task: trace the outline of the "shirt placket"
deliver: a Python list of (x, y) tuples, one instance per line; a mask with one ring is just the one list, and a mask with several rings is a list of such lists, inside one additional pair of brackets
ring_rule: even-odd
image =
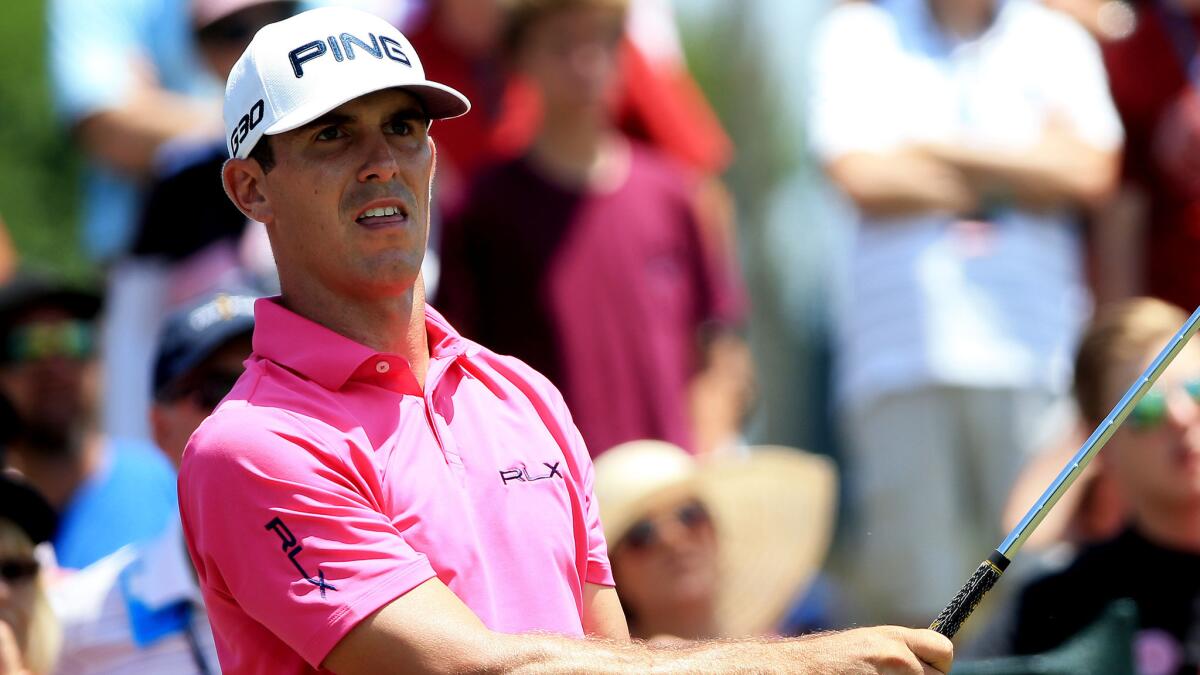
[(437, 404), (441, 380), (446, 370), (455, 361), (455, 357), (431, 358), (431, 367), (426, 379), (423, 398), (427, 420), (447, 463), (461, 482), (465, 482), (466, 473), (462, 458), (453, 434)]

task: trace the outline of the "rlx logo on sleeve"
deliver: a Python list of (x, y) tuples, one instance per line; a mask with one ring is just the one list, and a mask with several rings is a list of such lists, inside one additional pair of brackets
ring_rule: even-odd
[(308, 574), (297, 558), (303, 550), (295, 536), (279, 517), (275, 517), (265, 525), (265, 529), (274, 531), (281, 540), (283, 549), (291, 563), (305, 580), (319, 588), (322, 598), (326, 598), (326, 589), (336, 591), (336, 587), (326, 582), (323, 572), (318, 565), (318, 575), (314, 578)]
[(542, 465), (548, 470), (542, 475), (535, 476), (531, 474), (529, 469), (525, 467), (515, 467), (498, 471), (505, 486), (511, 481), (526, 482), (531, 482), (543, 480), (557, 476), (561, 479), (563, 477), (558, 468), (561, 462), (548, 463), (543, 461)]
[(314, 40), (291, 50), (288, 54), (296, 79), (304, 76), (303, 65), (307, 62), (321, 57), (327, 54), (331, 55), (336, 62), (350, 61), (355, 60), (357, 51), (379, 60), (386, 58), (411, 68), (411, 62), (404, 52), (401, 44), (393, 38), (368, 33), (369, 43), (349, 33), (342, 33), (338, 36), (329, 35), (325, 40)]

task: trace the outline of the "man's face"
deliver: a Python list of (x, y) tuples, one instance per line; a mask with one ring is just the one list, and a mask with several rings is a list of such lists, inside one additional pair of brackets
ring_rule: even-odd
[(428, 122), (416, 98), (398, 89), (371, 93), (347, 103), (299, 129), (269, 137), (277, 165), (261, 178), (262, 221), (266, 224), (285, 291), (314, 282), (343, 297), (393, 297), (414, 287), (427, 243), (430, 189), (434, 152), (428, 133)]
[(619, 47), (623, 29), (623, 17), (620, 12), (601, 7), (580, 7), (554, 11), (538, 19), (529, 27), (519, 51), (518, 59), (522, 72), (530, 77), (539, 90), (548, 111), (575, 114), (605, 110), (611, 100), (619, 72)]
[(159, 400), (154, 403), (151, 418), (155, 441), (177, 468), (189, 438), (232, 387), (244, 369), (244, 362), (251, 352), (251, 341), (249, 336), (235, 339), (220, 348), (184, 377), (177, 393), (168, 400)]
[[(1200, 508), (1200, 378), (1200, 346), (1188, 346), (1181, 352), (1135, 411), (1113, 437), (1103, 452), (1105, 459), (1132, 505), (1159, 509)], [(1147, 353), (1142, 362), (1115, 369), (1108, 384), (1110, 400), (1117, 400), (1154, 357), (1155, 353)]]
[(65, 311), (54, 307), (45, 307), (32, 310), (17, 321), (9, 332), (9, 344), (2, 346), (7, 350), (5, 363), (0, 368), (0, 386), (20, 417), (26, 432), (37, 445), (63, 449), (69, 436), (85, 418), (88, 409), (87, 384), (93, 352), (92, 324), (77, 319)]

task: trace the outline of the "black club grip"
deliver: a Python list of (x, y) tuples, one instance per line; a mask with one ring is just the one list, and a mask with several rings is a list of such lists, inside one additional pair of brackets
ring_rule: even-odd
[(948, 638), (953, 638), (986, 594), (996, 583), (1009, 563), (1008, 559), (995, 550), (976, 570), (972, 576), (929, 627)]

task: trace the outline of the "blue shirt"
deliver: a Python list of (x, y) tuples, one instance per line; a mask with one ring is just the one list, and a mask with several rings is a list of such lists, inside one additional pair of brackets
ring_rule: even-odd
[[(179, 0), (49, 0), (47, 11), (49, 64), (55, 102), (66, 122), (72, 125), (94, 113), (117, 107), (135, 86), (138, 77), (153, 77), (162, 88), (183, 94), (213, 96), (214, 106), (221, 89), (213, 76), (209, 75), (193, 41), (189, 12), (191, 3)], [(87, 253), (103, 261), (123, 252), (129, 246), (136, 220), (139, 197), (138, 186), (132, 177), (92, 161), (86, 173), (83, 234)]]
[(54, 541), (56, 556), (61, 567), (79, 569), (93, 563), (127, 544), (149, 540), (162, 532), (178, 514), (175, 472), (168, 461), (156, 447), (145, 442), (112, 440), (108, 443), (104, 465), (81, 485), (61, 512), (58, 532)]

